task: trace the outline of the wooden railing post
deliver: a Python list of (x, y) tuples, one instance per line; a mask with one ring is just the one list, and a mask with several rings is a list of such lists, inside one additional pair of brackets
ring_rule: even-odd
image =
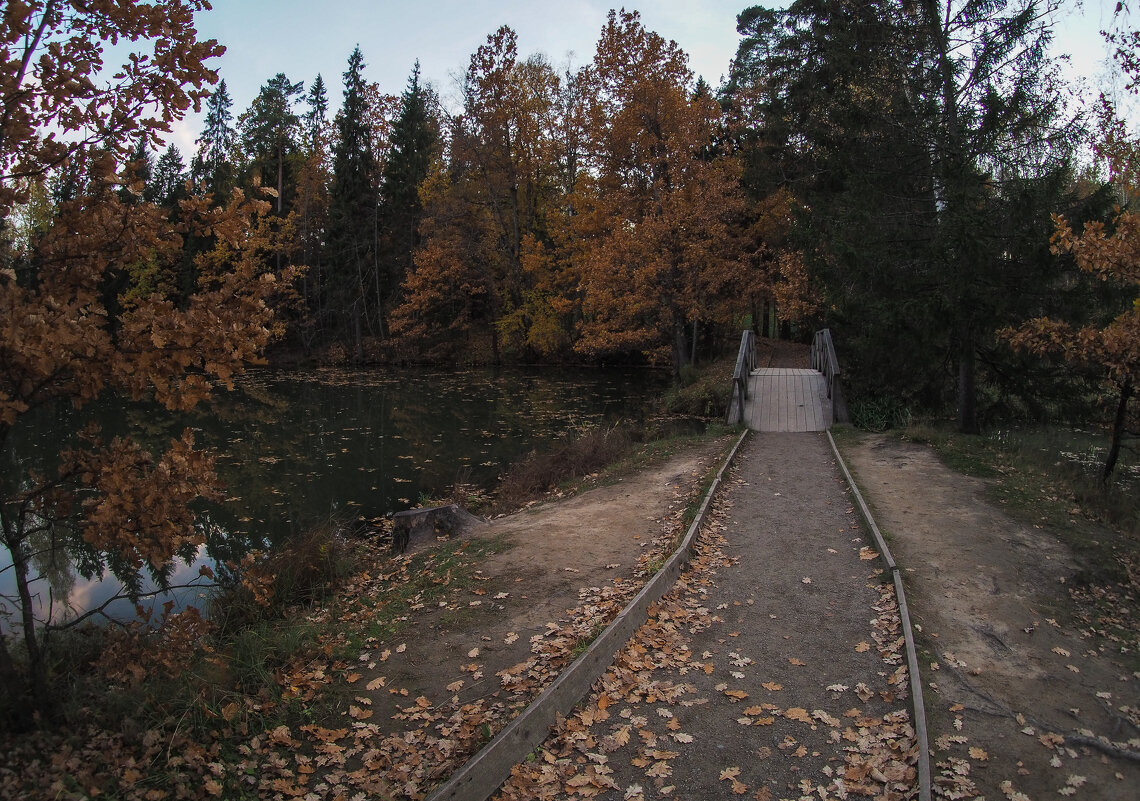
[(754, 332), (750, 329), (745, 329), (742, 334), (741, 341), (733, 377), (733, 392), (726, 415), (726, 424), (735, 425), (743, 420), (745, 403), (747, 399), (749, 378), (756, 364), (755, 341)]
[(811, 351), (811, 364), (812, 368), (820, 371), (826, 377), (828, 397), (832, 402), (833, 422), (849, 422), (849, 417), (841, 386), (841, 373), (830, 330), (825, 328), (817, 331), (813, 339)]

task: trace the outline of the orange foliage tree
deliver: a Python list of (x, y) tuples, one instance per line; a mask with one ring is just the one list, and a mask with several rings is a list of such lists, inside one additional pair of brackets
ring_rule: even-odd
[(642, 352), (654, 360), (670, 359), (676, 372), (688, 361), (688, 327), (712, 314), (724, 276), (733, 271), (742, 257), (731, 229), (744, 210), (737, 163), (732, 158), (708, 153), (720, 109), (711, 98), (691, 93), (692, 76), (685, 53), (675, 44), (644, 28), (637, 12), (610, 12), (593, 60), (580, 77), (585, 112), (584, 171), (576, 190), (574, 227), (583, 294), (583, 315), (576, 349), (589, 354)]
[[(1103, 327), (1089, 326), (1075, 328), (1068, 322), (1046, 318), (1034, 319), (1015, 329), (1006, 329), (1001, 332), (1014, 348), (1040, 354), (1060, 354), (1068, 361), (1097, 368), (1116, 397), (1116, 406), (1111, 426), (1110, 445), (1102, 471), (1102, 480), (1107, 481), (1114, 470), (1129, 417), (1129, 405), (1140, 382), (1140, 214), (1134, 208), (1118, 207), (1109, 227), (1100, 221), (1088, 222), (1077, 236), (1064, 216), (1054, 215), (1055, 231), (1051, 239), (1052, 252), (1071, 254), (1080, 269), (1104, 281), (1116, 282), (1129, 289), (1133, 297), (1131, 305)], [(1134, 204), (1140, 196), (1137, 167), (1140, 162), (1140, 142), (1128, 136), (1124, 124), (1116, 115), (1111, 104), (1102, 97), (1098, 116), (1100, 134), (1095, 149), (1108, 166), (1109, 176), (1119, 192)]]
[[(270, 205), (236, 191), (226, 208), (213, 208), (201, 197), (184, 200), (177, 226), (155, 205), (136, 201), (141, 189), (123, 166), (137, 142), (155, 144), (190, 107), (197, 109), (217, 76), (204, 63), (223, 51), (214, 41), (197, 41), (194, 14), (211, 6), (203, 0), (150, 3), (6, 2), (0, 29), (0, 224), (9, 245), (0, 256), (0, 450), (40, 411), (86, 404), (105, 394), (152, 399), (170, 409), (189, 409), (255, 359), (275, 333), (272, 304), (285, 278), (265, 269), (274, 246), (258, 221)], [(18, 624), (0, 636), (0, 684), (11, 711), (29, 697), (36, 709), (50, 706), (45, 651), (52, 625), (37, 614), (30, 570), (38, 551), (66, 551), (86, 576), (101, 576), (109, 568), (136, 597), (144, 571), (162, 585), (175, 555), (190, 556), (204, 539), (188, 504), (217, 490), (210, 456), (196, 451), (189, 430), (160, 454), (151, 454), (126, 437), (106, 441), (93, 426), (70, 433), (73, 442), (52, 470), (37, 472), (7, 465), (0, 484), (0, 536), (9, 556), (17, 590)], [(218, 247), (198, 260), (199, 286), (191, 296), (174, 298), (161, 291), (139, 291), (138, 275), (176, 264), (187, 235), (210, 236)], [(35, 231), (21, 230), (20, 219), (36, 188), (66, 171), (83, 179)], [(129, 45), (133, 52), (121, 65), (104, 65), (106, 41)], [(20, 679), (13, 649), (22, 641), (28, 681)], [(118, 296), (109, 287), (128, 287)]]
[(424, 185), (423, 245), (415, 256), (415, 271), (405, 279), (402, 305), (393, 317), (392, 329), (424, 356), (439, 358), (461, 347), (471, 349), (472, 339), (487, 339), (494, 359), (503, 351), (514, 357), (529, 352), (550, 355), (568, 344), (568, 326), (560, 324), (557, 298), (551, 298), (552, 254), (565, 185), (559, 133), (565, 106), (563, 81), (541, 56), (519, 59), (516, 32), (505, 26), (492, 33), (472, 57), (463, 84), (463, 113), (452, 120), (446, 166), (442, 163)]

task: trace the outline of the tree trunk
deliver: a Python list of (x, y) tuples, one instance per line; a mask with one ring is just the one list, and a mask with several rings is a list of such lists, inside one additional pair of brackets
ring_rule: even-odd
[(976, 360), (972, 330), (968, 323), (961, 325), (959, 345), (959, 373), (957, 391), (958, 423), (959, 431), (966, 434), (979, 434), (976, 407)]
[[(49, 695), (45, 674), (44, 655), (37, 634), (32, 597), (28, 580), (28, 558), (23, 546), (24, 542), (19, 532), (22, 527), (19, 522), (13, 523), (8, 519), (3, 519), (3, 526), (5, 544), (11, 556), (20, 604), (21, 622), (28, 663), (28, 682), (31, 691), (32, 709), (45, 711), (49, 705)], [(0, 677), (9, 670), (14, 671), (5, 642), (0, 660), (9, 664), (0, 664)], [(6, 683), (7, 691), (21, 693), (19, 681), (14, 684)]]
[(1115, 467), (1118, 458), (1127, 417), (1127, 408), (1134, 389), (1131, 379), (1126, 379), (1124, 384), (1121, 388), (1120, 397), (1112, 429), (1110, 446), (1102, 472), (1101, 479), (1103, 483), (1107, 483)]

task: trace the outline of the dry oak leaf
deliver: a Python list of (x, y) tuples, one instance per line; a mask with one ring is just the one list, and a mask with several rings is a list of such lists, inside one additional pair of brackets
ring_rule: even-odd
[(770, 691), (778, 691), (782, 689), (782, 685), (778, 683), (773, 681), (763, 682), (761, 686), (766, 689)]
[(735, 699), (742, 700), (748, 698), (749, 696), (747, 692), (740, 690), (728, 690), (724, 692), (725, 695)]
[(855, 647), (855, 651), (861, 653), (866, 652), (870, 650), (870, 644), (864, 641), (860, 641)]
[(985, 761), (988, 760), (988, 753), (981, 747), (974, 746), (968, 749), (969, 756), (973, 759), (981, 761)]
[(868, 561), (876, 559), (879, 557), (879, 553), (869, 547), (865, 546), (860, 549), (859, 556), (860, 560)]
[(803, 722), (811, 724), (814, 721), (806, 709), (798, 707), (793, 707), (788, 709), (784, 712), (784, 716), (789, 719)]
[(729, 767), (722, 770), (718, 779), (723, 781), (737, 778), (740, 773), (740, 767)]
[(789, 663), (794, 666), (805, 666), (806, 663), (799, 659), (794, 657), (787, 659)]
[(375, 691), (385, 686), (387, 681), (386, 677), (380, 676), (366, 684), (366, 689), (369, 691)]

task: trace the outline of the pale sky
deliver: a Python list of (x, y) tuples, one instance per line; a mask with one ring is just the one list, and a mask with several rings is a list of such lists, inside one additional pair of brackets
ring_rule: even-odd
[[(474, 51), (501, 25), (510, 25), (518, 35), (520, 58), (542, 51), (556, 67), (579, 66), (590, 60), (611, 3), (601, 0), (422, 0), (418, 2), (375, 0), (214, 0), (214, 10), (198, 15), (200, 38), (215, 38), (228, 48), (225, 56), (211, 62), (228, 84), (235, 118), (248, 106), (262, 84), (279, 72), (308, 86), (319, 71), (325, 78), (332, 112), (341, 105), (342, 77), (350, 51), (359, 43), (366, 62), (365, 78), (378, 83), (384, 92), (399, 95), (418, 57), (424, 79), (431, 82), (450, 108), (456, 108), (456, 77), (463, 74)], [(735, 30), (736, 15), (750, 4), (747, 0), (644, 0), (624, 6), (640, 11), (644, 26), (678, 43), (689, 56), (691, 69), (715, 87), (727, 72), (740, 38)], [(1115, 0), (1085, 0), (1081, 8), (1072, 0), (1063, 0), (1062, 23), (1055, 28), (1059, 51), (1071, 54), (1074, 74), (1087, 77), (1095, 88), (1107, 53), (1097, 31), (1111, 22)], [(192, 116), (178, 125), (173, 138), (188, 161), (201, 121)]]

